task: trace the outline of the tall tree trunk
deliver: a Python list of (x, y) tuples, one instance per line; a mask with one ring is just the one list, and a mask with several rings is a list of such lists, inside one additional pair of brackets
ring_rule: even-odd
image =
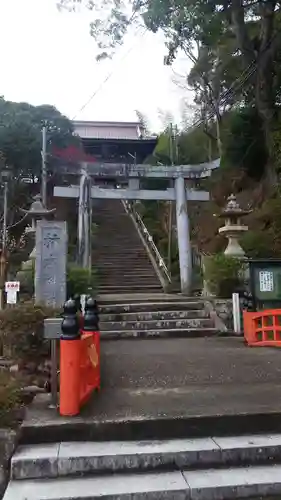
[(261, 56), (257, 63), (255, 94), (255, 104), (263, 125), (264, 140), (267, 153), (267, 162), (265, 166), (265, 179), (270, 186), (275, 186), (277, 183), (277, 175), (274, 163), (274, 156), (272, 134), (274, 128), (275, 116), (276, 112), (275, 108), (273, 86), (273, 66), (272, 59), (267, 57), (267, 53), (265, 57)]
[(255, 90), (255, 101), (258, 112), (263, 124), (264, 138), (267, 151), (267, 163), (265, 166), (265, 178), (272, 187), (277, 183), (277, 177), (274, 165), (272, 141), (272, 132), (274, 124), (275, 112), (275, 98), (273, 86), (273, 65), (274, 57), (280, 45), (280, 37), (274, 25), (277, 1), (276, 0), (258, 1), (256, 3), (259, 10), (260, 20), (259, 25), (260, 27), (258, 40), (251, 40), (247, 27), (245, 11), (246, 8), (243, 0), (231, 0), (232, 16), (232, 22), (238, 45), (243, 55), (244, 59), (246, 65), (253, 70), (252, 79)]

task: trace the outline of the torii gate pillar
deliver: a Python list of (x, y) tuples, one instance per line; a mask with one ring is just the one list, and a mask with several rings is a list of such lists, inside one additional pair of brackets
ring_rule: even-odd
[(187, 296), (191, 290), (192, 270), (192, 259), (189, 224), (189, 220), (187, 210), (185, 183), (184, 177), (180, 176), (175, 179), (176, 210), (177, 230), (178, 243), (180, 272), (181, 288), (181, 292)]

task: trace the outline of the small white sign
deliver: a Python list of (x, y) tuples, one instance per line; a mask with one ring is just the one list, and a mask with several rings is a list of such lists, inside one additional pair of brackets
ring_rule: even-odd
[(7, 304), (16, 304), (17, 302), (17, 291), (13, 290), (9, 290), (7, 293)]
[(82, 312), (83, 316), (85, 312), (86, 297), (88, 297), (84, 294), (83, 293), (80, 297), (80, 300)]
[(274, 289), (274, 283), (273, 272), (269, 271), (260, 271), (259, 273), (260, 291), (263, 292), (272, 292)]
[(20, 288), (20, 282), (18, 281), (9, 281), (5, 282), (5, 292), (7, 293), (11, 291), (18, 292), (19, 292)]

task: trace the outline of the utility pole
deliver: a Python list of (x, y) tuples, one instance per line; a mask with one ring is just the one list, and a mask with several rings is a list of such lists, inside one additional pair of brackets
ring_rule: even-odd
[[(172, 201), (169, 201), (169, 212), (168, 233), (168, 269), (170, 276), (171, 274), (171, 261), (172, 239), (172, 224), (173, 206)], [(174, 167), (174, 151), (173, 130), (173, 126), (171, 122), (170, 126), (169, 141), (169, 154), (172, 167), (173, 165)]]
[(8, 194), (8, 182), (6, 179), (4, 182), (4, 201), (3, 206), (3, 224), (2, 243), (2, 249), (5, 254), (6, 249), (7, 233), (7, 222)]
[(47, 129), (45, 125), (44, 125), (42, 129), (42, 151), (41, 153), (42, 157), (42, 161), (41, 182), (41, 187), (42, 203), (44, 208), (47, 208), (47, 163), (46, 159), (47, 141)]
[(3, 211), (3, 215), (2, 238), (2, 248), (0, 260), (0, 310), (4, 309), (4, 289), (5, 285), (6, 263), (6, 257), (7, 235), (7, 226), (8, 204), (8, 185), (9, 173), (8, 169), (2, 171), (2, 179), (4, 183), (4, 190)]

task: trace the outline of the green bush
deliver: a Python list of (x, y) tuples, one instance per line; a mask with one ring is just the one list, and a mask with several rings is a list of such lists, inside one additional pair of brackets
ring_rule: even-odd
[(251, 231), (246, 232), (241, 239), (241, 244), (244, 250), (247, 257), (254, 258), (270, 258), (279, 256), (275, 249), (274, 240), (274, 236), (271, 230), (265, 231), (259, 230)]
[[(95, 290), (96, 280), (96, 275), (93, 270), (90, 274), (89, 270), (75, 264), (67, 264), (67, 297), (72, 297), (77, 294), (91, 293)], [(34, 294), (34, 268), (31, 267), (29, 268), (18, 272), (17, 276), (21, 283), (21, 295), (26, 294), (32, 297)]]
[(21, 388), (23, 383), (9, 372), (5, 371), (1, 371), (0, 374), (0, 423), (1, 427), (13, 427), (14, 424), (16, 424), (19, 417), (17, 414), (17, 410), (21, 408), (23, 401)]
[(93, 269), (91, 273), (89, 270), (73, 264), (69, 264), (67, 268), (67, 296), (72, 297), (75, 295), (88, 294), (92, 294), (95, 289), (96, 277), (93, 273)]
[(232, 296), (232, 293), (241, 287), (243, 282), (243, 273), (245, 266), (243, 262), (239, 259), (224, 255), (221, 253), (205, 258), (205, 269), (204, 276), (210, 291), (218, 297), (228, 298)]
[(41, 359), (49, 356), (49, 342), (45, 341), (43, 334), (44, 332), (44, 319), (52, 317), (59, 317), (61, 312), (51, 307), (40, 305), (35, 305), (33, 301), (18, 302), (14, 307), (4, 309), (0, 313), (0, 338), (4, 355), (8, 356), (17, 361), (21, 361), (25, 362), (30, 361), (39, 362)]

